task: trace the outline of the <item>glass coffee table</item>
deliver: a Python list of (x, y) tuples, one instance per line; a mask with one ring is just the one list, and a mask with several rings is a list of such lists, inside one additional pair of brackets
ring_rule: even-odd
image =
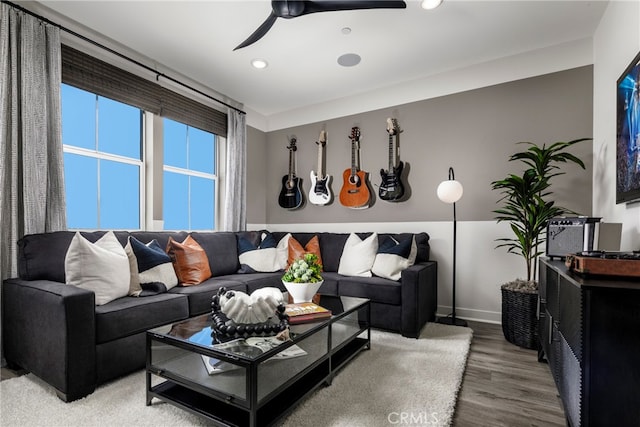
[(332, 316), (326, 319), (290, 326), (291, 340), (277, 341), (259, 338), (220, 343), (214, 343), (212, 338), (211, 315), (207, 314), (147, 331), (146, 394), (147, 406), (155, 397), (224, 426), (256, 426), (271, 425), (288, 413), (308, 395), (323, 384), (329, 385), (337, 371), (364, 349), (370, 349), (370, 305), (368, 299), (350, 297), (322, 296), (318, 304), (332, 311)]

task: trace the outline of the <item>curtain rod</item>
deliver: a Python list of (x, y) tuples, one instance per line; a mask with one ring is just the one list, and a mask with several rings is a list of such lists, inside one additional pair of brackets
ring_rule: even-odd
[(2, 3), (6, 3), (14, 8), (39, 19), (62, 30), (71, 35), (89, 43), (130, 62), (146, 70), (156, 74), (156, 79), (161, 77), (201, 95), (220, 104), (236, 111), (241, 114), (246, 114), (246, 112), (212, 96), (179, 80), (156, 70), (151, 67), (121, 53), (98, 42), (76, 32), (31, 11), (9, 1), (1, 0)]

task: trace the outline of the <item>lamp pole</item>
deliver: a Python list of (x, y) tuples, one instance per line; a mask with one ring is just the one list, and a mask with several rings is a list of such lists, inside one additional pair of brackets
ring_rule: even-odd
[(456, 255), (457, 233), (456, 202), (462, 197), (463, 189), (461, 184), (455, 180), (453, 167), (449, 167), (448, 180), (441, 183), (437, 190), (438, 197), (444, 202), (453, 204), (453, 256), (452, 297), (452, 312), (451, 317), (442, 317), (436, 320), (439, 323), (458, 326), (467, 326), (467, 322), (462, 319), (457, 319), (456, 314)]

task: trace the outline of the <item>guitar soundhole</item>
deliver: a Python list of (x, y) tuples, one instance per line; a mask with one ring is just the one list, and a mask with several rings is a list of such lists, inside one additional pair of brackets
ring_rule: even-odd
[(349, 179), (349, 183), (353, 185), (359, 185), (359, 177), (356, 175), (350, 175)]

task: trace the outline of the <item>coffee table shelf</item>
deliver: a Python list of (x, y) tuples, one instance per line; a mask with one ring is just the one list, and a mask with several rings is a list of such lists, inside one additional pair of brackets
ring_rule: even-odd
[[(170, 403), (222, 426), (270, 426), (287, 414), (308, 395), (324, 384), (329, 385), (337, 371), (363, 350), (370, 348), (370, 309), (369, 300), (360, 298), (323, 296), (320, 304), (332, 310), (332, 318), (311, 323), (291, 326), (292, 340), (258, 355), (221, 351), (202, 338), (210, 334), (209, 314), (147, 331), (147, 405), (151, 404), (154, 397)], [(203, 356), (211, 357), (228, 363), (231, 370), (210, 375), (205, 367)], [(288, 359), (278, 359), (278, 355), (291, 344), (305, 350), (306, 355)], [(161, 382), (152, 386), (152, 379)]]

